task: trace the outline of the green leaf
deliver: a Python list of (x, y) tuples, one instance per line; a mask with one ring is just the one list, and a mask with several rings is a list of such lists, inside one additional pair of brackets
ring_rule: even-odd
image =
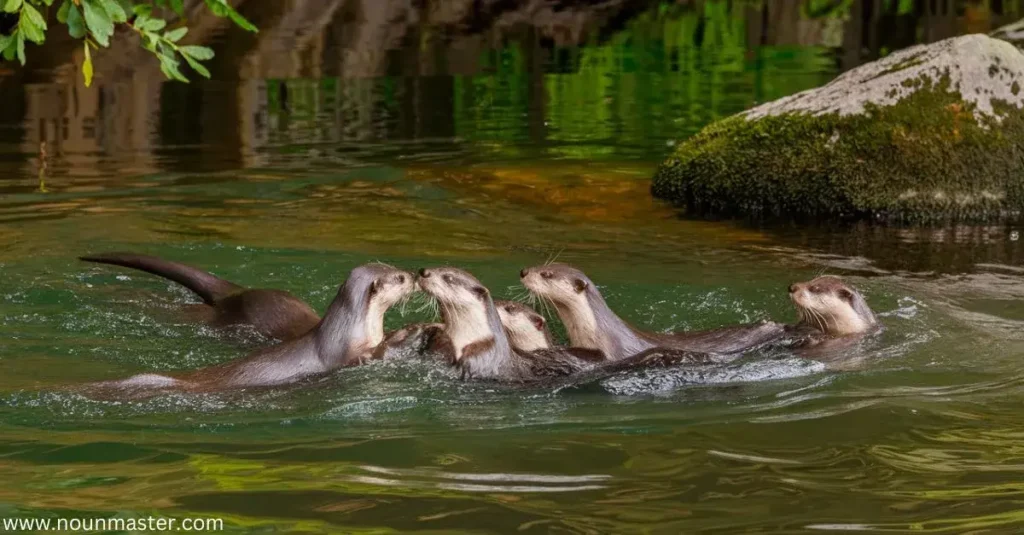
[(69, 9), (72, 4), (71, 0), (65, 0), (62, 4), (57, 13), (57, 17), (58, 21), (62, 24), (66, 24), (68, 15)]
[(23, 31), (27, 39), (37, 44), (42, 44), (45, 40), (45, 32), (47, 25), (44, 18), (35, 7), (28, 3), (24, 3), (19, 20), (19, 26)]
[(127, 15), (119, 3), (115, 0), (102, 0), (103, 7), (113, 22), (118, 23), (123, 23), (127, 21)]
[(15, 37), (12, 35), (6, 35), (0, 34), (0, 53), (4, 52), (10, 44), (14, 43)]
[(152, 12), (152, 6), (145, 4), (138, 4), (133, 7), (133, 12), (138, 16), (142, 16), (149, 17)]
[(31, 4), (25, 3), (20, 14), (18, 26), (25, 38), (35, 43), (40, 44), (45, 40), (45, 34), (46, 24), (45, 20), (42, 16)]
[(17, 39), (17, 47), (16, 51), (17, 57), (21, 64), (25, 65), (26, 61), (24, 47), (25, 49), (25, 37), (23, 33), (19, 32)]
[(85, 22), (78, 7), (74, 5), (71, 5), (68, 11), (67, 18), (67, 24), (70, 36), (73, 38), (78, 39), (84, 38), (87, 32), (85, 25)]
[(166, 25), (166, 21), (159, 19), (148, 19), (141, 28), (146, 31), (154, 32), (162, 30)]
[(184, 4), (183, 0), (170, 0), (170, 4), (173, 11), (180, 17), (184, 17)]
[(47, 24), (45, 19), (39, 11), (29, 3), (24, 3), (22, 10), (22, 16), (27, 16), (35, 26), (43, 30), (47, 29)]
[(219, 17), (223, 17), (227, 15), (226, 6), (223, 1), (213, 0), (205, 0), (206, 5), (214, 15)]
[(161, 69), (167, 78), (173, 79), (187, 83), (188, 83), (188, 79), (182, 75), (179, 69), (177, 60), (164, 56), (160, 56)]
[(93, 79), (93, 67), (90, 50), (90, 46), (88, 42), (84, 42), (85, 60), (82, 67), (82, 71), (84, 82), (86, 87), (90, 87)]
[(15, 57), (17, 46), (16, 44), (19, 31), (15, 30), (10, 36), (2, 36), (6, 41), (3, 47), (0, 47), (0, 52), (2, 52), (3, 58), (7, 61), (12, 61)]
[(191, 57), (183, 54), (183, 56), (186, 61), (191, 67), (195, 71), (202, 76), (208, 79), (211, 77), (210, 72), (200, 63)]
[(192, 45), (178, 47), (178, 50), (181, 54), (189, 56), (197, 60), (208, 60), (214, 58), (214, 51), (208, 47)]
[(158, 54), (161, 56), (173, 59), (175, 56), (175, 49), (169, 44), (162, 40), (157, 41)]
[(246, 19), (239, 13), (225, 0), (204, 0), (207, 6), (217, 17), (227, 17), (240, 27), (251, 32), (257, 32), (258, 30), (251, 22)]
[(166, 32), (163, 37), (167, 40), (176, 43), (186, 35), (188, 31), (188, 27), (182, 27), (177, 29)]
[(22, 5), (22, 0), (7, 0), (3, 4), (3, 11), (10, 13), (15, 13), (19, 10)]
[(239, 13), (233, 9), (231, 9), (228, 16), (235, 24), (244, 29), (251, 32), (256, 33), (258, 32), (258, 28), (246, 19)]
[(101, 0), (82, 0), (82, 5), (84, 8), (86, 25), (95, 39), (101, 46), (105, 47), (109, 46), (109, 39), (114, 30), (114, 24), (109, 15), (100, 3)]

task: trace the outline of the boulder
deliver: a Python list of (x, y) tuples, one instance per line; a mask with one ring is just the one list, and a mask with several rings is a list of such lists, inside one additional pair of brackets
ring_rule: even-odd
[(906, 49), (842, 74), (827, 85), (771, 102), (712, 124), (693, 137), (681, 143), (657, 171), (652, 187), (653, 195), (677, 203), (691, 212), (749, 216), (873, 217), (889, 220), (988, 220), (1019, 216), (1024, 200), (1024, 54), (1008, 42), (982, 35), (969, 35)]
[(989, 33), (989, 36), (1007, 41), (1021, 49), (1024, 44), (1024, 19), (1018, 21), (1001, 27)]

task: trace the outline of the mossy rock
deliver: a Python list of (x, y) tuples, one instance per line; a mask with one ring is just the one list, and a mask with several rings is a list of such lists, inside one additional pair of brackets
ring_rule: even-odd
[(1018, 21), (1001, 27), (989, 33), (988, 35), (995, 38), (1007, 41), (1019, 48), (1024, 48), (1024, 19)]
[(1024, 201), (1024, 54), (1009, 43), (982, 35), (970, 35), (910, 48), (845, 73), (826, 86), (774, 101), (713, 124), (681, 144), (656, 173), (652, 193), (697, 213), (752, 216), (872, 217), (893, 220), (987, 220), (1019, 217)]

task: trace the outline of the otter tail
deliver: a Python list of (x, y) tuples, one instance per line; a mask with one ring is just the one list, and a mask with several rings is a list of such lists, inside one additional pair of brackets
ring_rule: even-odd
[(194, 267), (179, 263), (165, 260), (153, 256), (118, 252), (78, 257), (83, 261), (121, 266), (140, 270), (169, 279), (186, 287), (198, 295), (206, 303), (211, 305), (219, 299), (243, 289), (242, 287)]

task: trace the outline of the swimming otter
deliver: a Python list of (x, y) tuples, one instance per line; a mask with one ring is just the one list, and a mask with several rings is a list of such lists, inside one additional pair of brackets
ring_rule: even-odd
[(179, 375), (142, 374), (118, 381), (110, 381), (92, 384), (86, 389), (149, 390), (172, 390), (196, 392), (216, 391), (249, 387), (282, 385), (380, 357), (392, 339), (386, 340), (383, 329), (383, 315), (390, 307), (416, 290), (413, 274), (382, 264), (368, 264), (353, 269), (317, 326), (302, 337), (254, 352), (245, 358)]
[[(514, 382), (527, 382), (546, 378), (572, 375), (604, 366), (607, 362), (603, 353), (585, 348), (554, 348), (525, 351), (513, 347), (503, 327), (489, 291), (472, 275), (460, 269), (444, 267), (419, 270), (418, 283), (423, 290), (438, 300), (441, 306), (445, 337), (453, 365), (461, 369), (463, 378), (487, 379)], [(679, 364), (683, 362), (706, 363), (708, 355), (681, 351), (671, 355), (644, 355), (632, 363), (642, 365), (651, 362)], [(618, 365), (611, 372), (624, 368), (620, 363), (611, 363)]]
[(320, 322), (320, 317), (309, 305), (285, 291), (269, 289), (250, 289), (237, 285), (194, 267), (148, 255), (115, 252), (79, 257), (83, 261), (113, 265), (140, 270), (166, 278), (181, 284), (199, 296), (204, 302), (201, 313), (213, 326), (252, 325), (260, 334), (280, 340), (289, 340), (297, 338), (307, 333)]
[(863, 335), (878, 331), (881, 327), (872, 311), (861, 294), (836, 276), (820, 276), (808, 282), (794, 283), (789, 288), (789, 296), (796, 307), (801, 321), (788, 329), (796, 338), (795, 347), (803, 349), (819, 346), (818, 350), (835, 350), (857, 340)]
[(526, 305), (512, 301), (496, 300), (494, 303), (501, 322), (508, 336), (510, 344), (515, 348), (524, 351), (532, 351), (550, 348), (554, 345), (544, 317)]
[(564, 264), (551, 264), (525, 269), (520, 272), (521, 280), (528, 290), (554, 304), (557, 314), (565, 324), (572, 346), (600, 351), (610, 360), (620, 360), (655, 348), (670, 349), (723, 355), (740, 353), (772, 342), (782, 337), (786, 331), (785, 325), (767, 321), (710, 330), (679, 333), (652, 333), (639, 330), (618, 317), (608, 306), (592, 281), (581, 271)]
[[(504, 330), (513, 348), (525, 351), (550, 348), (552, 344), (551, 336), (546, 326), (546, 320), (539, 314), (527, 306), (516, 302), (497, 300), (494, 303)], [(393, 332), (389, 336), (393, 341), (386, 353), (386, 358), (404, 357), (427, 354), (440, 357), (449, 362), (454, 361), (454, 355), (449, 353), (452, 348), (444, 332), (445, 323), (415, 323)]]

